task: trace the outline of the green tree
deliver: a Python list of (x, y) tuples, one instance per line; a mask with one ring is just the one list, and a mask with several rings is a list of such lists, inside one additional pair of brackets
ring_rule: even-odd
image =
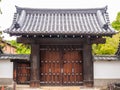
[(120, 29), (120, 12), (118, 12), (118, 13), (115, 20), (112, 22), (112, 27), (117, 30), (119, 31)]
[(30, 54), (30, 45), (17, 43), (15, 40), (11, 40), (10, 42), (9, 40), (9, 43), (17, 48), (17, 52), (16, 50), (17, 54)]
[(120, 33), (119, 33), (115, 35), (111, 38), (109, 37), (105, 37), (106, 39), (106, 43), (104, 44), (97, 44), (99, 45), (93, 44), (92, 49), (93, 47), (93, 54), (99, 55), (97, 54), (104, 55), (111, 54), (115, 54), (115, 52), (116, 52), (118, 48), (119, 40)]

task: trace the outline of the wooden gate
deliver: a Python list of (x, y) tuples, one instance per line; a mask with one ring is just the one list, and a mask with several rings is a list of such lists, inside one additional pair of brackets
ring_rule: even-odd
[[(14, 77), (16, 77), (16, 80), (18, 84), (25, 84), (29, 83), (30, 79), (30, 63), (26, 62), (17, 62), (16, 65), (16, 70), (17, 68), (16, 72), (16, 76), (14, 73)], [(14, 72), (15, 74), (15, 69)]]
[(41, 50), (40, 55), (41, 59), (40, 66), (40, 81), (41, 85), (81, 85), (83, 82), (83, 74), (82, 76), (83, 71), (82, 68), (83, 70), (82, 57), (82, 52), (81, 50), (73, 49), (60, 49), (62, 48), (58, 49), (59, 48), (55, 49), (56, 48), (47, 50)]

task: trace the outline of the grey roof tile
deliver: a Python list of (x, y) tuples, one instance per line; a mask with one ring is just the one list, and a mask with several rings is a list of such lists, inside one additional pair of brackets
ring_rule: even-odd
[(26, 60), (30, 60), (30, 55), (24, 54), (0, 54), (0, 60), (6, 60), (11, 59), (9, 60), (13, 59)]
[[(29, 61), (30, 59), (30, 55), (24, 54), (1, 54), (0, 56), (0, 60), (9, 60), (7, 59), (12, 60), (10, 59), (15, 60), (25, 60)], [(116, 55), (93, 55), (93, 60), (96, 61), (113, 61), (120, 60), (120, 58)]]
[(120, 60), (120, 58), (116, 55), (94, 55), (93, 58), (93, 60), (98, 61), (109, 61)]
[(106, 8), (85, 9), (41, 9), (23, 8), (17, 7), (17, 13), (15, 13), (14, 20), (12, 26), (3, 32), (9, 33), (14, 35), (29, 34), (35, 35), (36, 34), (74, 34), (87, 35), (85, 34), (94, 35), (103, 35), (103, 36), (107, 35), (111, 35), (116, 33), (116, 31), (112, 29), (110, 25), (109, 24), (109, 19), (107, 11), (106, 13)]

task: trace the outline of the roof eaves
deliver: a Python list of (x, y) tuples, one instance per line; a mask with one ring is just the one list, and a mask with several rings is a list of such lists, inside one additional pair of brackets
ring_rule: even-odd
[(12, 32), (7, 32), (12, 36), (36, 36), (49, 35), (54, 35), (52, 36), (57, 35), (71, 35), (84, 36), (82, 37), (86, 36), (84, 37), (91, 36), (105, 36), (112, 37), (112, 35), (116, 34), (116, 32), (112, 33), (104, 33), (96, 34), (98, 33), (92, 34), (93, 33), (86, 34), (82, 33), (84, 34), (79, 33), (81, 34), (77, 33), (27, 33), (15, 32), (17, 33), (14, 32), (10, 33)]

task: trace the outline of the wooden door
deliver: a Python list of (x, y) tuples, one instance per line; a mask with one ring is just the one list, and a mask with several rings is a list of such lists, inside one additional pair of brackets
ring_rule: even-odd
[(40, 67), (40, 81), (41, 85), (78, 85), (82, 84), (83, 79), (82, 70), (83, 72), (82, 67), (83, 67), (82, 64), (82, 51), (76, 50), (69, 50), (71, 49), (67, 50), (65, 48), (65, 50), (60, 48), (58, 51), (58, 49), (56, 50), (57, 49), (51, 50), (53, 49), (49, 50), (45, 50), (41, 51), (40, 58), (41, 56), (40, 60), (41, 58), (40, 62), (41, 60)]
[(60, 52), (58, 51), (41, 51), (41, 56), (40, 71), (40, 81), (41, 85), (60, 85), (61, 83), (61, 70), (60, 72), (61, 68), (60, 59), (61, 55), (60, 57)]
[(30, 79), (30, 64), (28, 63), (23, 62), (21, 63), (17, 63), (17, 67), (16, 76), (17, 74), (16, 79), (18, 84), (22, 84), (29, 83)]
[(63, 76), (62, 74), (63, 81), (63, 85), (78, 85), (82, 84), (83, 79), (82, 72), (83, 71), (82, 68), (82, 52), (80, 51), (66, 50), (64, 50), (63, 53)]

